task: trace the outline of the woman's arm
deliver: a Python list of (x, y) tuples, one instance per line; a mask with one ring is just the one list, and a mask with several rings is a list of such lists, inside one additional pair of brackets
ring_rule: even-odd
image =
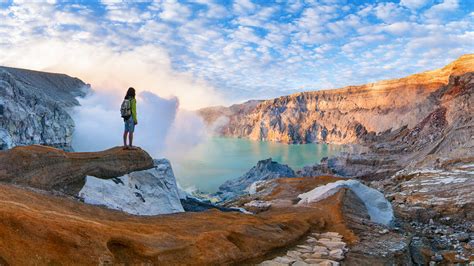
[(137, 119), (136, 104), (136, 99), (132, 99), (131, 102), (131, 108), (132, 116), (136, 125), (138, 123)]

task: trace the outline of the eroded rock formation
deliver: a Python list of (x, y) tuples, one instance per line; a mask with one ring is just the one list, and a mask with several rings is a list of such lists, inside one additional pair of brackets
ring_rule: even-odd
[(74, 126), (74, 122), (68, 113), (73, 107), (79, 105), (76, 97), (84, 97), (90, 86), (76, 78), (65, 75), (5, 67), (0, 67), (0, 151), (19, 145), (42, 144), (70, 150)]
[(12, 264), (85, 264), (136, 264), (201, 265), (243, 263), (292, 244), (310, 232), (321, 232), (334, 231), (342, 235), (348, 244), (353, 244), (357, 237), (348, 229), (341, 212), (343, 195), (339, 193), (308, 207), (301, 207), (289, 205), (271, 209), (258, 215), (212, 211), (196, 213), (183, 213), (154, 217), (141, 217), (129, 215), (125, 213), (82, 203), (72, 199), (39, 193), (9, 185), (1, 184), (0, 189), (0, 234), (3, 238), (0, 242), (0, 261)]
[(282, 177), (294, 177), (295, 175), (294, 171), (287, 165), (283, 165), (273, 161), (270, 157), (269, 159), (259, 161), (256, 166), (252, 167), (249, 171), (240, 177), (226, 181), (219, 188), (217, 194), (223, 201), (231, 199), (249, 192), (251, 185), (257, 182), (269, 180)]
[(121, 147), (117, 147), (107, 150), (99, 152), (66, 152), (55, 148), (37, 145), (30, 146), (21, 146), (5, 151), (0, 151), (0, 182), (22, 185), (49, 191), (57, 191), (72, 195), (76, 195), (84, 185), (86, 180), (86, 176), (93, 176), (99, 178), (108, 179), (118, 177), (131, 172), (153, 168), (153, 160), (146, 152), (140, 149), (125, 150)]
[(413, 128), (439, 107), (439, 89), (448, 84), (449, 80), (474, 70), (474, 54), (469, 54), (461, 57), (452, 63), (441, 69), (429, 71), (399, 79), (389, 80), (358, 86), (350, 86), (340, 89), (298, 93), (269, 100), (261, 101), (253, 101), (227, 108), (220, 107), (203, 109), (199, 112), (210, 125), (219, 118), (221, 125), (219, 133), (226, 136), (246, 137), (256, 140), (265, 140), (292, 143), (324, 142), (333, 143), (357, 143), (371, 140), (377, 134), (387, 131), (399, 129), (406, 125), (409, 130)]

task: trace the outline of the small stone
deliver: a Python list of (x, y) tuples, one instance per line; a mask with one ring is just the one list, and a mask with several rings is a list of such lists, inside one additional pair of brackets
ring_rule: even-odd
[(321, 238), (317, 241), (331, 241), (331, 238)]
[(307, 249), (296, 248), (298, 249), (294, 250), (303, 254), (311, 253), (314, 251)]
[(264, 266), (287, 266), (290, 264), (286, 263), (282, 263), (271, 260), (266, 260), (268, 261), (265, 261), (257, 265)]
[(384, 229), (379, 232), (381, 234), (386, 234), (390, 231), (388, 229)]
[(345, 247), (347, 245), (343, 242), (335, 241), (321, 241), (321, 240), (317, 242), (329, 248), (330, 249), (340, 249)]
[[(329, 264), (328, 264), (327, 260), (323, 259), (308, 259), (306, 260), (305, 261), (305, 262), (310, 264), (312, 265), (332, 265), (329, 261)], [(327, 264), (324, 264), (325, 263)]]
[(339, 266), (340, 264), (340, 263), (335, 261), (324, 259), (315, 259), (311, 261), (311, 264), (321, 266)]
[(443, 260), (443, 256), (441, 254), (437, 253), (431, 257), (432, 260), (436, 262), (439, 262)]
[(324, 246), (314, 246), (313, 248), (313, 252), (329, 252), (328, 248)]
[(296, 251), (288, 251), (287, 254), (287, 256), (295, 259), (299, 259), (301, 255), (301, 253)]
[(326, 258), (330, 255), (329, 254), (328, 252), (316, 252), (311, 254), (310, 254), (309, 258), (313, 258), (317, 259)]
[(301, 257), (306, 259), (315, 258), (315, 259), (326, 258), (329, 256), (329, 251), (320, 251), (322, 252), (306, 253), (302, 254)]
[(458, 233), (454, 235), (454, 238), (458, 240), (459, 241), (463, 242), (467, 242), (468, 241), (470, 237), (468, 233), (462, 232), (463, 233)]
[(344, 253), (342, 249), (337, 249), (335, 250), (331, 250), (329, 254), (329, 257), (332, 259), (339, 261), (344, 259)]
[(341, 236), (339, 233), (335, 232), (326, 232), (324, 233), (323, 234), (322, 232), (321, 237), (327, 237), (329, 238), (334, 237)]
[(297, 261), (293, 263), (292, 266), (305, 266), (309, 265), (309, 264), (303, 261)]
[(470, 249), (474, 249), (474, 240), (471, 240), (467, 243), (466, 248)]
[(312, 247), (307, 245), (297, 245), (298, 248), (307, 249), (312, 250)]
[(282, 256), (284, 257), (277, 257), (272, 260), (278, 262), (280, 263), (289, 264), (290, 264), (296, 261), (296, 259), (286, 256)]

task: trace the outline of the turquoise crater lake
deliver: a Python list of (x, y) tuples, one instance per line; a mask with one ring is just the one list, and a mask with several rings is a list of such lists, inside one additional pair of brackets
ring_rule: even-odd
[(171, 160), (175, 175), (180, 185), (184, 188), (194, 188), (204, 192), (215, 192), (221, 184), (227, 180), (239, 177), (245, 173), (252, 167), (256, 165), (259, 160), (270, 158), (282, 164), (287, 164), (296, 171), (304, 166), (317, 163), (324, 157), (329, 157), (339, 153), (342, 149), (342, 145), (320, 144), (312, 144), (290, 145), (280, 143), (261, 141), (252, 141), (247, 139), (216, 137), (212, 137), (187, 151), (184, 155), (175, 156), (169, 155), (169, 159)]

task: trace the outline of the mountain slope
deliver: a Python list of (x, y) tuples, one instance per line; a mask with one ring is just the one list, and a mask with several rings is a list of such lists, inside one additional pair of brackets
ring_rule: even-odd
[(79, 104), (76, 97), (85, 95), (89, 86), (80, 80), (63, 74), (50, 73), (6, 67), (0, 67), (0, 151), (19, 145), (42, 144), (53, 146), (65, 149), (71, 149), (72, 134), (74, 129), (74, 122), (68, 113), (69, 109)]
[(250, 102), (226, 108), (210, 108), (202, 109), (198, 112), (210, 124), (220, 120), (222, 124), (218, 133), (225, 136), (246, 137), (256, 140), (265, 140), (292, 143), (326, 142), (331, 143), (357, 143), (372, 139), (374, 135), (389, 130), (393, 130), (406, 126), (410, 129), (414, 127), (439, 106), (440, 98), (434, 93), (448, 83), (450, 78), (474, 71), (474, 53), (463, 56), (441, 69), (429, 71), (399, 79), (389, 80), (357, 86), (350, 86), (339, 89), (307, 92), (298, 93), (260, 102)]

